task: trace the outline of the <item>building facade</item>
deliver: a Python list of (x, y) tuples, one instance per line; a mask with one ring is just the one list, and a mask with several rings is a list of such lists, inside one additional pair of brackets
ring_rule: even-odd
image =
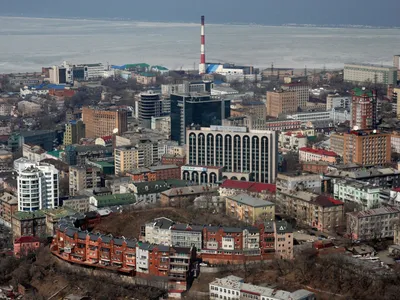
[(328, 162), (333, 164), (336, 163), (337, 156), (338, 156), (335, 152), (321, 149), (316, 149), (308, 147), (304, 147), (299, 149), (299, 161), (302, 162), (319, 161)]
[(101, 172), (99, 168), (88, 166), (69, 166), (69, 196), (75, 196), (81, 191), (85, 189), (91, 189), (101, 187), (102, 183)]
[(297, 112), (296, 92), (294, 91), (274, 90), (276, 91), (267, 91), (266, 115), (273, 117), (277, 117), (282, 114)]
[(81, 138), (85, 138), (85, 125), (82, 120), (73, 120), (71, 121), (65, 125), (64, 139), (63, 144), (65, 145), (78, 144)]
[(277, 136), (276, 132), (268, 131), (250, 130), (245, 127), (212, 126), (208, 128), (207, 127), (187, 129), (187, 164), (197, 166), (210, 166), (225, 167), (225, 172), (236, 173), (239, 180), (245, 175), (250, 174), (250, 181), (269, 183), (275, 182), (277, 170)]
[(193, 94), (171, 94), (171, 139), (177, 141), (181, 144), (186, 144), (186, 128), (192, 124), (202, 126), (221, 125), (223, 119), (230, 117), (230, 107), (231, 101), (227, 99), (216, 96), (211, 96), (207, 94), (191, 93)]
[(364, 83), (368, 82), (380, 84), (390, 85), (396, 85), (397, 81), (397, 68), (390, 66), (384, 66), (369, 64), (348, 64), (350, 63), (344, 65), (344, 81), (352, 82), (357, 83)]
[(152, 121), (152, 117), (160, 117), (161, 113), (161, 106), (160, 95), (152, 91), (149, 91), (145, 93), (141, 93), (139, 103), (139, 108), (138, 117), (140, 126), (146, 128), (151, 128)]
[(258, 198), (253, 197), (243, 193), (233, 196), (229, 196), (225, 197), (225, 202), (226, 214), (232, 217), (249, 224), (254, 224), (257, 222), (271, 221), (275, 220), (275, 204), (271, 202)]
[(356, 130), (360, 130), (375, 129), (377, 122), (377, 96), (375, 91), (370, 91), (363, 88), (356, 88), (352, 90), (352, 109), (351, 128)]
[(394, 225), (398, 220), (400, 216), (400, 211), (398, 208), (390, 207), (381, 207), (381, 208), (363, 211), (359, 212), (355, 212), (347, 213), (347, 234), (354, 240), (369, 240), (385, 238), (392, 238), (394, 235)]
[(282, 85), (281, 87), (283, 90), (290, 91), (294, 91), (296, 94), (296, 103), (297, 107), (302, 108), (306, 108), (310, 97), (310, 86), (305, 82), (296, 82), (294, 83), (287, 83)]
[(348, 202), (357, 204), (364, 210), (373, 208), (380, 205), (380, 197), (381, 187), (366, 182), (344, 179), (334, 179), (333, 182), (333, 194), (335, 198), (340, 200), (344, 202)]
[(18, 173), (17, 181), (18, 187), (18, 211), (34, 211), (49, 208), (54, 208), (59, 206), (59, 172), (53, 165), (42, 163), (29, 167), (19, 172)]
[(120, 134), (120, 135), (127, 131), (127, 112), (123, 110), (109, 110), (96, 107), (82, 107), (82, 119), (85, 126), (85, 134), (86, 138), (96, 138), (100, 137), (109, 136), (116, 133)]
[(16, 239), (23, 236), (31, 236), (43, 238), (46, 237), (46, 218), (45, 214), (41, 211), (27, 212), (22, 212), (20, 211), (13, 214), (11, 223), (12, 223), (13, 238)]
[(281, 195), (277, 199), (277, 205), (281, 208), (281, 212), (285, 215), (294, 218), (298, 223), (315, 228), (321, 231), (330, 232), (335, 232), (343, 228), (344, 222), (344, 203), (331, 197), (304, 191), (288, 192), (286, 191), (279, 194)]

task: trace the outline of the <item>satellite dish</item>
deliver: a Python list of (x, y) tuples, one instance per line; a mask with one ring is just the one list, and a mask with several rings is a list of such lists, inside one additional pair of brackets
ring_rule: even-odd
[(359, 127), (358, 126), (354, 126), (353, 128), (355, 131), (359, 130)]
[(117, 134), (119, 130), (117, 129), (119, 128), (114, 128), (113, 130), (113, 134)]

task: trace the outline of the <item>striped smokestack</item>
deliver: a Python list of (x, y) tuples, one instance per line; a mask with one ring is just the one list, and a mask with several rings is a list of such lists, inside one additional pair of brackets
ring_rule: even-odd
[(199, 74), (204, 74), (206, 73), (206, 69), (205, 52), (205, 17), (203, 16), (201, 16), (201, 53), (199, 69)]

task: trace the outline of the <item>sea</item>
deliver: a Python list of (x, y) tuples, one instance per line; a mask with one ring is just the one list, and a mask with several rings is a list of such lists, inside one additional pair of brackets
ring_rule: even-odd
[[(0, 73), (40, 71), (43, 66), (60, 65), (64, 60), (73, 63), (101, 63), (118, 65), (143, 62), (153, 65), (161, 65), (171, 69), (193, 69), (198, 67), (200, 53), (200, 26), (196, 23), (164, 23), (109, 20), (65, 19), (13, 17), (0, 17)], [(250, 65), (262, 68), (270, 67), (273, 63), (275, 68), (283, 67), (319, 69), (324, 67), (328, 69), (342, 68), (345, 62), (359, 62), (392, 65), (393, 54), (400, 54), (400, 29), (328, 28), (214, 24), (206, 24), (206, 54), (207, 62), (219, 62)]]

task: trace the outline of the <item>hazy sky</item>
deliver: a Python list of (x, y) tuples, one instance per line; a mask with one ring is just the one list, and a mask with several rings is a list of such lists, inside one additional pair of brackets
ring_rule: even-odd
[(75, 17), (98, 18), (130, 18), (136, 20), (148, 21), (197, 22), (200, 15), (204, 14), (209, 23), (255, 23), (271, 25), (277, 25), (285, 23), (316, 24), (358, 24), (380, 26), (400, 26), (400, 0), (246, 0), (150, 0), (146, 1), (134, 0), (29, 0), (0, 0), (0, 15), (19, 15), (41, 17)]

